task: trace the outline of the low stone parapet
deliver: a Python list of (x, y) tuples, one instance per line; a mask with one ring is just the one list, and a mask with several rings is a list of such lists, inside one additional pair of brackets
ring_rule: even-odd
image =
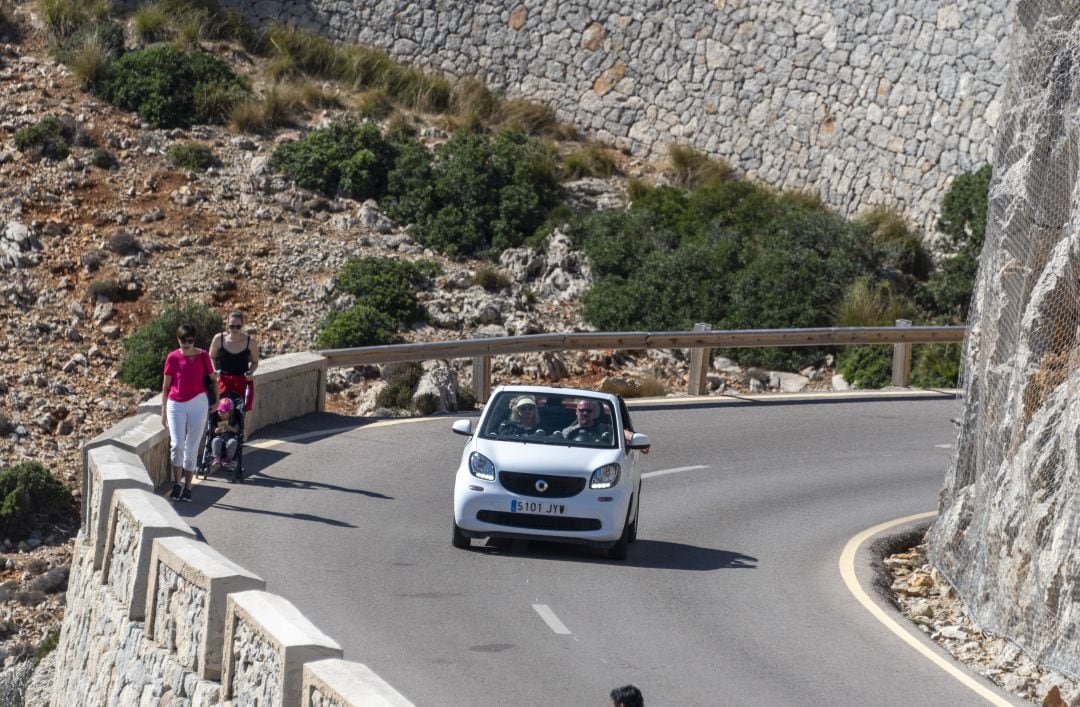
[(88, 452), (92, 449), (106, 445), (112, 445), (133, 453), (140, 458), (156, 489), (171, 479), (170, 470), (169, 449), (170, 443), (168, 430), (161, 424), (160, 415), (142, 414), (126, 418), (119, 423), (83, 445), (83, 491), (85, 500), (87, 488)]
[(87, 471), (83, 495), (84, 525), (93, 549), (93, 569), (101, 569), (108, 530), (109, 514), (113, 493), (119, 489), (135, 488), (153, 492), (153, 484), (137, 454), (110, 444), (87, 450)]
[(219, 680), (221, 673), (227, 593), (265, 589), (265, 581), (242, 568), (206, 544), (186, 537), (178, 536), (155, 539), (151, 556), (146, 612), (146, 632), (157, 644), (175, 653), (182, 666), (204, 679)]
[(310, 661), (341, 657), (342, 651), (338, 644), (319, 630), (289, 602), (281, 597), (261, 591), (248, 591), (228, 595), (224, 646), (225, 650), (222, 677), (222, 700), (239, 699), (243, 704), (260, 705), (297, 705), (300, 701), (303, 679), (303, 664)]
[(408, 700), (365, 665), (336, 659), (328, 659), (307, 663), (304, 667), (301, 707), (347, 707), (358, 705), (369, 707), (413, 707), (413, 703)]
[(179, 535), (194, 537), (194, 532), (179, 516), (166, 499), (139, 489), (120, 489), (113, 494), (102, 572), (102, 582), (111, 588), (116, 599), (127, 607), (127, 619), (141, 620), (145, 614), (147, 585), (154, 539)]
[(274, 357), (261, 362), (254, 377), (255, 389), (253, 408), (247, 415), (245, 429), (247, 435), (270, 425), (313, 412), (325, 410), (325, 384), (328, 365), (327, 359), (315, 353), (294, 353)]

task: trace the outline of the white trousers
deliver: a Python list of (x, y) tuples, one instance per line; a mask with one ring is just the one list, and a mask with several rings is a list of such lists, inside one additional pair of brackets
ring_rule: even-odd
[(173, 466), (181, 466), (186, 472), (194, 472), (198, 464), (198, 447), (206, 427), (209, 401), (204, 392), (192, 399), (184, 402), (178, 402), (171, 399), (167, 400), (166, 411), (170, 436), (170, 459)]

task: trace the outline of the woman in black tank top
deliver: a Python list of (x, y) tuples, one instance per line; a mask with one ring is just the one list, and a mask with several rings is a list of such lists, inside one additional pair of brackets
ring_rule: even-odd
[(242, 332), (244, 317), (240, 311), (229, 312), (227, 320), (228, 327), (225, 333), (216, 335), (210, 345), (209, 353), (219, 373), (220, 392), (243, 396), (245, 400), (244, 410), (251, 410), (254, 392), (253, 375), (259, 363), (258, 347), (253, 337)]

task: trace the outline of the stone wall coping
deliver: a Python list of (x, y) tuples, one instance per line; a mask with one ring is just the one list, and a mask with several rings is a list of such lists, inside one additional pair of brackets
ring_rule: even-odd
[(233, 682), (235, 677), (233, 636), (238, 622), (243, 621), (265, 637), (281, 655), (282, 673), (279, 677), (283, 705), (294, 705), (300, 702), (303, 684), (303, 665), (310, 661), (342, 657), (343, 653), (339, 644), (324, 634), (299, 612), (297, 608), (284, 598), (264, 591), (253, 590), (228, 594), (222, 673), (222, 699), (229, 700), (237, 697), (233, 693)]
[(139, 526), (139, 538), (137, 542), (136, 559), (127, 610), (128, 619), (139, 620), (144, 618), (147, 585), (154, 538), (178, 535), (195, 536), (194, 532), (172, 507), (169, 501), (150, 492), (139, 489), (120, 489), (115, 492), (109, 511), (108, 534), (103, 561), (101, 580), (103, 584), (108, 584), (118, 516), (122, 507)]
[(264, 591), (253, 590), (231, 594), (229, 598), (230, 611), (260, 627), (267, 637), (283, 648), (306, 646), (320, 646), (340, 650), (340, 645), (321, 631), (296, 608), (293, 604), (283, 597)]
[(168, 444), (169, 431), (162, 425), (159, 414), (141, 414), (125, 418), (115, 425), (83, 445), (83, 492), (86, 493), (86, 479), (89, 449), (107, 445), (114, 445), (133, 453), (142, 459), (156, 444)]
[(264, 580), (230, 560), (206, 543), (186, 536), (172, 536), (154, 539), (149, 572), (149, 583), (146, 594), (146, 636), (153, 637), (156, 618), (155, 601), (157, 592), (158, 564), (165, 564), (186, 580), (206, 591), (206, 607), (202, 615), (204, 625), (198, 670), (201, 679), (220, 680), (228, 593), (265, 589)]
[(254, 376), (256, 384), (269, 382), (294, 374), (326, 367), (327, 359), (319, 354), (308, 352), (299, 352), (275, 356), (262, 360)]
[[(91, 503), (96, 511), (96, 521), (93, 527), (87, 526), (87, 532), (92, 533), (93, 553), (93, 566), (96, 570), (101, 568), (104, 552), (113, 493), (118, 490), (132, 488), (153, 492), (153, 483), (138, 457), (131, 453), (109, 445), (90, 450), (88, 454), (89, 466), (88, 477), (96, 477), (97, 481), (88, 481), (88, 496), (85, 501), (88, 511)], [(89, 523), (91, 514), (87, 513), (84, 522)]]
[(366, 665), (339, 659), (327, 659), (305, 663), (301, 707), (313, 707), (312, 693), (316, 690), (325, 697), (329, 695), (337, 699), (341, 704), (360, 705), (367, 707), (412, 707), (413, 703), (407, 699), (381, 678)]

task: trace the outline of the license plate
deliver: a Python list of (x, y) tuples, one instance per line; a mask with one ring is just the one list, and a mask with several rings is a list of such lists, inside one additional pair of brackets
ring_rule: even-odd
[(557, 504), (539, 501), (526, 501), (513, 499), (511, 502), (511, 512), (516, 513), (522, 513), (552, 515), (560, 515), (565, 513), (565, 504)]

